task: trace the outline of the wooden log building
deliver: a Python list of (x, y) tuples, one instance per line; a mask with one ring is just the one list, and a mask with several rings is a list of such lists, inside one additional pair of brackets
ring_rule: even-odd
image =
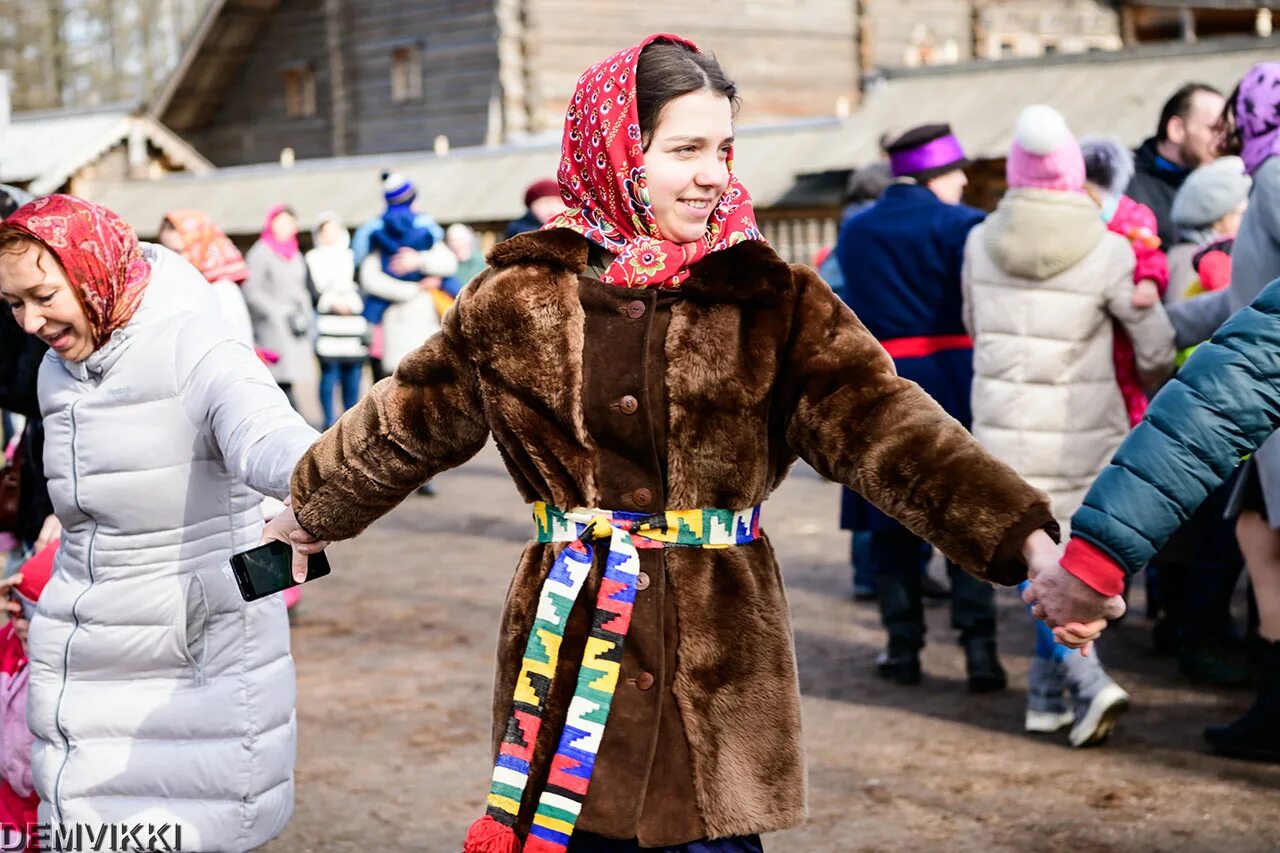
[(649, 0), (639, 5), (600, 0), (232, 0), (213, 0), (174, 73), (155, 99), (151, 112), (219, 166), (275, 161), (286, 148), (298, 159), (432, 149), (443, 136), (452, 147), (502, 143), (559, 134), (566, 101), (580, 72), (591, 62), (653, 31), (675, 31), (702, 42), (730, 67), (743, 88), (759, 94), (748, 102), (740, 119), (750, 124), (848, 111), (858, 93), (854, 5), (844, 0), (710, 0), (692, 5), (680, 0)]

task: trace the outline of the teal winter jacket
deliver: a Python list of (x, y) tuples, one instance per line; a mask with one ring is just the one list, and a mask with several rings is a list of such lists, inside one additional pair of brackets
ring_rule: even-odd
[[(1141, 569), (1211, 493), (1280, 426), (1280, 278), (1267, 286), (1251, 304), (1238, 312), (1192, 355), (1173, 380), (1153, 399), (1142, 422), (1126, 438), (1088, 492), (1071, 522), (1072, 536), (1091, 544), (1129, 575)], [(1074, 572), (1069, 558), (1063, 564)]]

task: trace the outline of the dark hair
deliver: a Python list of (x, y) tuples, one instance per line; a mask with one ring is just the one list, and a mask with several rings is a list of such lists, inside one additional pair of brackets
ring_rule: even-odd
[(0, 221), (16, 212), (22, 205), (19, 200), (6, 190), (0, 189)]
[(1242, 152), (1244, 140), (1238, 121), (1237, 107), (1242, 81), (1229, 95), (1215, 129), (1221, 134), (1221, 141), (1219, 147), (1219, 153), (1225, 155), (1238, 155)]
[(1221, 94), (1216, 88), (1207, 84), (1196, 82), (1184, 84), (1165, 102), (1160, 115), (1156, 136), (1157, 142), (1164, 142), (1168, 140), (1168, 124), (1175, 117), (1181, 118), (1185, 121), (1191, 110), (1192, 102), (1195, 96), (1200, 93)]
[(645, 47), (638, 60), (636, 74), (636, 101), (643, 146), (647, 149), (660, 119), (663, 109), (672, 101), (687, 94), (707, 90), (727, 97), (735, 113), (739, 104), (736, 84), (726, 74), (714, 55), (696, 52), (685, 45), (659, 40)]

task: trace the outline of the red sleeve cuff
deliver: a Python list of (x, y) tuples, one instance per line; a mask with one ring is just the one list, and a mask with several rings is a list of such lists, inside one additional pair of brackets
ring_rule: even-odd
[(1087, 541), (1073, 537), (1069, 542), (1060, 564), (1064, 569), (1102, 595), (1111, 596), (1123, 594), (1126, 576), (1124, 570), (1114, 561), (1102, 551)]

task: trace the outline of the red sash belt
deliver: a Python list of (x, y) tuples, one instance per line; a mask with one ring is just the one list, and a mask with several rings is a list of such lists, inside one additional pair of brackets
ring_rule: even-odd
[(897, 338), (881, 341), (883, 348), (895, 359), (920, 357), (957, 349), (972, 349), (973, 341), (967, 334), (953, 335), (925, 336)]

